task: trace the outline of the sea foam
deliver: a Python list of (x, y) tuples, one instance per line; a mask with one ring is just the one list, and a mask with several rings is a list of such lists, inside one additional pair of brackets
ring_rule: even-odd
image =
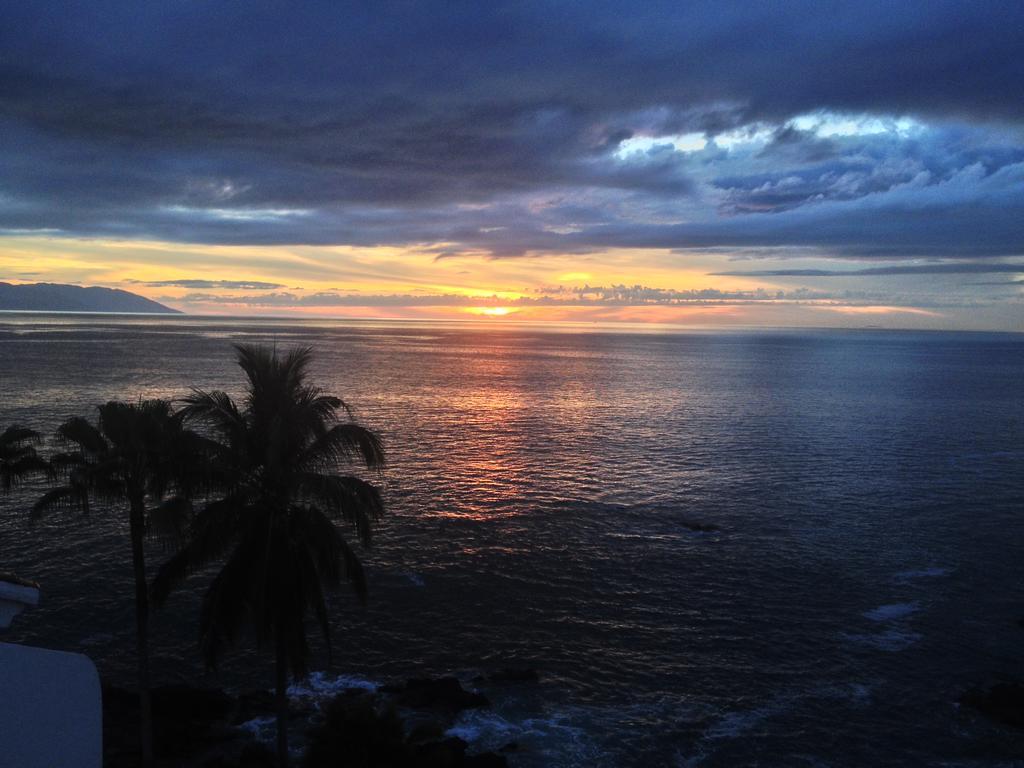
[(331, 697), (342, 691), (350, 689), (360, 689), (370, 691), (376, 691), (378, 687), (376, 683), (356, 676), (344, 675), (329, 675), (323, 671), (311, 673), (306, 680), (294, 683), (288, 687), (287, 691), (289, 698), (304, 699), (312, 699), (318, 702)]
[(895, 629), (890, 629), (883, 632), (871, 634), (855, 634), (845, 633), (841, 636), (846, 640), (877, 649), (890, 652), (896, 652), (905, 650), (920, 640), (922, 635), (914, 632)]
[(949, 569), (941, 567), (934, 567), (924, 569), (903, 571), (895, 574), (894, 579), (901, 582), (925, 578), (936, 578), (948, 574)]
[(918, 611), (920, 607), (918, 602), (913, 602), (909, 603), (900, 603), (883, 605), (864, 613), (863, 616), (873, 621), (880, 622), (892, 621), (904, 618)]

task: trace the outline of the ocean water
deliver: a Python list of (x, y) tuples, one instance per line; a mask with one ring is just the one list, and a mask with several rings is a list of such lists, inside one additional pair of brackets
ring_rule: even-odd
[[(1024, 336), (870, 331), (616, 332), (472, 326), (8, 315), (0, 319), (0, 424), (23, 422), (44, 432), (110, 398), (181, 397), (192, 386), (239, 391), (242, 382), (229, 345), (239, 341), (313, 345), (318, 355), (314, 379), (352, 403), (360, 420), (382, 432), (390, 457), (383, 480), (389, 512), (366, 559), (372, 595), (364, 610), (344, 591), (333, 597), (334, 663), (320, 652), (317, 674), (292, 689), (296, 698), (322, 698), (339, 687), (423, 674), (455, 673), (465, 680), (507, 666), (537, 668), (540, 683), (480, 686), (495, 707), (462, 716), (452, 731), (484, 749), (516, 740), (515, 766), (1024, 766), (1024, 735), (990, 723), (955, 703), (966, 688), (1024, 675), (1024, 424)], [(131, 579), (124, 517), (99, 508), (88, 518), (58, 514), (30, 526), (25, 511), (41, 487), (34, 484), (0, 501), (0, 566), (43, 583), (44, 603), (18, 619), (4, 639), (86, 652), (110, 679), (132, 681)], [(268, 658), (247, 647), (237, 651), (216, 674), (203, 671), (196, 653), (196, 611), (202, 576), (153, 617), (156, 678), (237, 687), (270, 686)], [(153, 564), (166, 555), (156, 543), (148, 553)]]

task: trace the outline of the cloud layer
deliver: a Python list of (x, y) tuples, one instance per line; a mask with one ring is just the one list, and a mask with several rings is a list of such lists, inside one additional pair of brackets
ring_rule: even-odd
[(827, 256), (973, 258), (1024, 253), (1023, 5), (1011, 3), (744, 3), (728, 8), (719, 3), (481, 3), (442, 13), (427, 4), (251, 3), (218, 5), (107, 3), (8, 4), (0, 31), (0, 226), (6, 230), (203, 243), (433, 246), (442, 254), (586, 253), (608, 248), (812, 248)]

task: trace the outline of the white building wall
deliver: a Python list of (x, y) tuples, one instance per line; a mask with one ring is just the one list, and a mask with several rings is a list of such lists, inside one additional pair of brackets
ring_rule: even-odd
[(102, 704), (99, 677), (93, 662), (83, 655), (4, 643), (0, 643), (0, 768), (102, 768)]

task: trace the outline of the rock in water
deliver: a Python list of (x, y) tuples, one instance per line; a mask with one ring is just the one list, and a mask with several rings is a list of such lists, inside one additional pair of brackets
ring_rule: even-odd
[(362, 766), (366, 768), (505, 768), (507, 762), (503, 756), (493, 753), (467, 755), (467, 742), (455, 736), (444, 737), (442, 730), (429, 734), (425, 728), (414, 729), (407, 738), (404, 734), (404, 725), (396, 712), (393, 704), (371, 693), (339, 693), (323, 710), (323, 722), (309, 731), (307, 750), (302, 764), (303, 768), (336, 768), (341, 765)]
[(1016, 682), (1009, 683), (999, 683), (984, 691), (978, 690), (969, 691), (962, 697), (962, 703), (973, 707), (992, 720), (1018, 728), (1024, 729), (1024, 683)]
[(532, 668), (517, 668), (507, 667), (490, 674), (485, 678), (488, 682), (497, 684), (512, 683), (532, 683), (539, 682), (540, 677), (538, 671)]
[(415, 709), (429, 709), (456, 712), (466, 709), (488, 706), (490, 701), (484, 696), (476, 692), (465, 690), (457, 679), (453, 677), (432, 678), (415, 678), (407, 681), (404, 689), (390, 691), (396, 694), (395, 700), (398, 705)]
[(304, 768), (325, 768), (346, 764), (362, 766), (404, 766), (410, 764), (411, 749), (405, 742), (403, 725), (393, 707), (378, 708), (378, 703), (372, 694), (364, 693), (348, 694), (342, 693), (331, 700), (323, 710), (323, 722), (309, 731), (308, 744), (302, 764)]

